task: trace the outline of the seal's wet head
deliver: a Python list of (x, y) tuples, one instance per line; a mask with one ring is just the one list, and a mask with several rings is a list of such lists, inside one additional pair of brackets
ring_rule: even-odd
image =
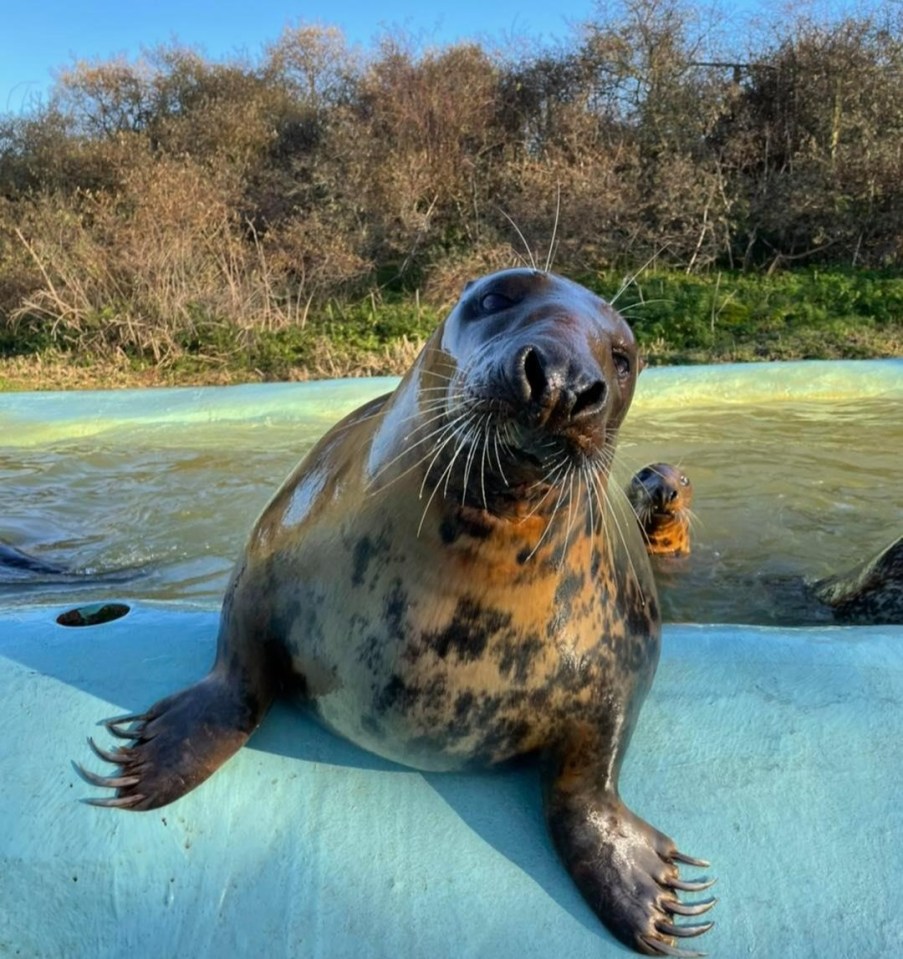
[[(441, 348), (435, 352), (448, 369), (445, 394), (446, 419), (455, 425), (456, 435), (433, 468), (448, 472), (450, 483), (467, 487), (470, 480), (479, 480), (481, 496), (487, 489), (522, 488), (524, 483), (548, 480), (552, 472), (572, 463), (608, 473), (615, 437), (632, 398), (638, 367), (636, 344), (629, 326), (610, 305), (583, 287), (559, 276), (518, 268), (495, 274), (471, 284), (440, 330)], [(471, 464), (479, 457), (480, 470), (463, 468)], [(459, 458), (460, 476), (452, 463)]]

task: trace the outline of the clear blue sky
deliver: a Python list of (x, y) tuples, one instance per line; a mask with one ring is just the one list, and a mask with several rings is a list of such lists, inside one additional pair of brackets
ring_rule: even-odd
[[(196, 48), (212, 60), (240, 52), (255, 58), (264, 44), (276, 40), (286, 24), (313, 23), (339, 26), (350, 43), (367, 47), (377, 36), (400, 28), (429, 46), (470, 38), (507, 47), (510, 37), (523, 37), (546, 42), (567, 38), (598, 9), (594, 0), (458, 0), (453, 4), (434, 5), (425, 0), (175, 0), (4, 0), (0, 20), (0, 113), (20, 113), (36, 98), (44, 98), (52, 84), (54, 71), (80, 60), (107, 60), (122, 54), (133, 59), (145, 48), (174, 41)], [(726, 38), (742, 39), (754, 17), (765, 27), (790, 9), (806, 12), (815, 19), (894, 2), (885, 0), (689, 0), (700, 11), (721, 7)]]
[(593, 9), (592, 0), (460, 0), (446, 6), (432, 4), (425, 0), (200, 0), (6, 0), (0, 23), (0, 112), (20, 113), (31, 96), (45, 94), (53, 80), (53, 71), (72, 63), (74, 59), (109, 59), (121, 53), (134, 58), (142, 49), (175, 40), (198, 48), (211, 59), (242, 51), (254, 57), (265, 43), (275, 40), (287, 23), (308, 22), (340, 26), (349, 41), (366, 46), (380, 33), (399, 27), (436, 45), (463, 38), (503, 40), (507, 35), (518, 34), (545, 39), (567, 37), (571, 25), (587, 20)]

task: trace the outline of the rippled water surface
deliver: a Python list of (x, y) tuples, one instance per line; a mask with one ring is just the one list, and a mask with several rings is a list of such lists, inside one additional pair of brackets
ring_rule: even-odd
[[(25, 395), (0, 397), (0, 539), (76, 573), (63, 578), (0, 568), (0, 601), (4, 605), (48, 601), (64, 603), (113, 598), (219, 603), (227, 575), (256, 515), (307, 448), (344, 412), (393, 384), (363, 381), (317, 392), (306, 385), (130, 394)], [(680, 464), (694, 481), (696, 517), (693, 558), (662, 570), (663, 600), (667, 618), (685, 621), (771, 622), (788, 594), (785, 585), (847, 569), (903, 533), (903, 389), (892, 389), (903, 365), (882, 368), (890, 390), (874, 389), (867, 396), (850, 395), (863, 367), (849, 366), (847, 387), (822, 391), (768, 389), (767, 397), (742, 385), (728, 397), (700, 390), (698, 376), (683, 392), (670, 372), (647, 378), (622, 433), (619, 477), (624, 483), (634, 470), (656, 459)], [(794, 364), (787, 377), (806, 384), (805, 364)]]

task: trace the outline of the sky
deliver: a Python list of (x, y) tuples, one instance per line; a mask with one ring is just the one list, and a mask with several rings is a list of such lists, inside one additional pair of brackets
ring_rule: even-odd
[(266, 43), (276, 40), (286, 24), (311, 23), (340, 26), (349, 42), (367, 47), (377, 35), (402, 29), (429, 44), (441, 45), (468, 38), (502, 42), (509, 35), (524, 35), (542, 40), (563, 39), (571, 33), (571, 26), (590, 18), (594, 0), (459, 0), (444, 7), (419, 0), (34, 0), (6, 0), (0, 30), (0, 113), (22, 113), (36, 97), (45, 97), (53, 81), (53, 72), (78, 60), (107, 60), (122, 54), (134, 59), (143, 48), (175, 41), (197, 48), (211, 59), (244, 52), (254, 58)]
[[(349, 43), (367, 48), (377, 37), (400, 30), (427, 46), (471, 39), (510, 48), (516, 38), (549, 43), (567, 39), (606, 4), (603, 0), (455, 0), (454, 4), (432, 4), (427, 0), (32, 0), (4, 0), (0, 25), (0, 114), (21, 114), (47, 97), (56, 72), (78, 60), (105, 61), (121, 56), (135, 60), (143, 49), (176, 41), (214, 60), (242, 53), (255, 61), (265, 45), (276, 40), (286, 25), (314, 24), (339, 26)], [(765, 28), (790, 10), (806, 13), (816, 19), (896, 2), (887, 0), (687, 0), (700, 11), (719, 10), (726, 36), (738, 39), (756, 22)]]

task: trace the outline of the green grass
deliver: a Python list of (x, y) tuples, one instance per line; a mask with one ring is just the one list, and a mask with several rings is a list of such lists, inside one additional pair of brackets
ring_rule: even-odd
[(312, 311), (306, 323), (289, 325), (274, 331), (243, 329), (213, 321), (197, 326), (197, 335), (173, 364), (174, 369), (188, 374), (211, 363), (221, 363), (237, 372), (243, 369), (265, 380), (285, 379), (302, 372), (307, 375), (358, 375), (362, 372), (398, 372), (393, 356), (410, 354), (409, 346), (424, 341), (441, 320), (437, 312), (421, 306), (415, 299), (396, 294), (380, 304), (372, 297), (356, 303), (329, 302), (320, 311)]
[[(717, 273), (700, 277), (677, 273), (651, 273), (637, 279), (618, 299), (617, 305), (627, 317), (651, 363), (687, 363), (789, 359), (835, 359), (903, 355), (903, 276), (864, 271), (823, 271), (809, 270), (783, 273), (768, 277), (745, 274)], [(599, 293), (610, 296), (620, 288), (616, 277), (604, 274), (588, 282)]]
[[(617, 305), (632, 325), (648, 363), (663, 364), (786, 359), (845, 359), (903, 355), (903, 277), (896, 274), (847, 270), (810, 270), (780, 273), (769, 277), (724, 272), (701, 276), (672, 272), (647, 272), (630, 283), (617, 298)], [(178, 383), (309, 378), (401, 372), (441, 319), (439, 312), (422, 304), (416, 296), (392, 291), (379, 300), (375, 295), (353, 303), (331, 302), (310, 312), (305, 321), (269, 331), (242, 327), (216, 317), (197, 315), (190, 334), (176, 335), (164, 361), (123, 349), (113, 338), (106, 342), (103, 322), (91, 329), (90, 340), (55, 339), (45, 324), (23, 322), (0, 333), (0, 357), (34, 360), (43, 371), (60, 362), (83, 371), (80, 386), (96, 367), (100, 386), (112, 363), (144, 382), (155, 377)], [(619, 274), (601, 273), (577, 279), (610, 300), (625, 283)], [(19, 375), (8, 378), (0, 368), (0, 389), (33, 387)]]

